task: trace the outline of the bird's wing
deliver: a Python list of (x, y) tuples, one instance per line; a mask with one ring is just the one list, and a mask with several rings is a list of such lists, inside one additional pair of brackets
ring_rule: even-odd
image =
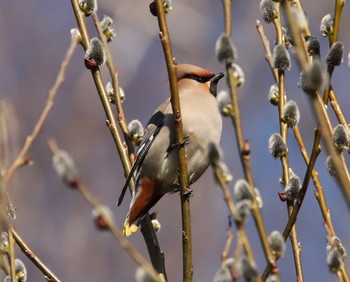
[[(117, 206), (118, 206), (122, 203), (125, 193), (130, 182), (133, 177), (137, 180), (139, 175), (140, 170), (143, 162), (152, 144), (159, 132), (162, 127), (163, 127), (165, 119), (165, 114), (168, 110), (170, 105), (170, 101), (168, 98), (156, 111), (152, 116), (145, 130), (144, 136), (141, 144), (137, 151), (135, 156), (135, 160), (128, 176), (126, 180), (118, 201)], [(138, 187), (135, 185), (135, 189)]]

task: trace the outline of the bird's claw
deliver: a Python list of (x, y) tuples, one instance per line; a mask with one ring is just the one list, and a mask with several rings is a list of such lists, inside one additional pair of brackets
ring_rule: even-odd
[(189, 187), (185, 187), (183, 193), (182, 192), (183, 196), (187, 197), (191, 197), (193, 194), (193, 190)]
[(184, 136), (184, 140), (183, 141), (179, 143), (175, 143), (171, 145), (170, 146), (169, 148), (170, 150), (175, 148), (179, 148), (184, 146), (188, 144), (189, 142), (189, 136)]

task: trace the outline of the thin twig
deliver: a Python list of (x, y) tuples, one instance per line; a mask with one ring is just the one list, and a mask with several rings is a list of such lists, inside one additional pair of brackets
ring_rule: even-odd
[(18, 280), (16, 276), (15, 265), (15, 256), (14, 243), (14, 239), (11, 228), (10, 226), (8, 229), (8, 234), (9, 250), (8, 254), (9, 258), (10, 268), (10, 275), (13, 282), (17, 282)]
[(64, 60), (62, 61), (60, 69), (53, 87), (49, 90), (47, 99), (46, 104), (31, 134), (27, 136), (24, 144), (21, 150), (18, 154), (16, 158), (7, 171), (4, 177), (5, 188), (9, 181), (17, 169), (27, 162), (25, 157), (39, 133), (43, 126), (44, 122), (45, 122), (50, 111), (53, 106), (55, 97), (57, 93), (65, 78), (65, 73), (68, 65), (75, 49), (79, 43), (80, 37), (73, 33), (72, 34), (71, 43), (67, 52)]
[(222, 267), (224, 266), (225, 262), (228, 257), (229, 251), (232, 244), (233, 238), (234, 237), (233, 235), (231, 226), (230, 226), (227, 231), (227, 238), (224, 249), (221, 255)]
[(277, 70), (273, 68), (272, 61), (272, 57), (270, 47), (270, 43), (264, 32), (263, 26), (259, 20), (257, 20), (256, 28), (261, 39), (265, 50), (265, 59), (269, 65), (273, 75), (275, 81), (278, 83), (278, 72)]
[(61, 281), (34, 253), (20, 236), (12, 227), (11, 230), (14, 240), (15, 240), (17, 245), (20, 247), (23, 252), (44, 275), (46, 280), (51, 281), (59, 282)]
[[(183, 257), (183, 281), (192, 281), (193, 272), (192, 257), (192, 247), (191, 224), (189, 192), (187, 170), (187, 165), (184, 146), (179, 146), (179, 179), (181, 190), (180, 194), (181, 200), (182, 224), (182, 235)], [(184, 138), (182, 120), (178, 90), (176, 71), (176, 66), (173, 55), (171, 45), (165, 14), (164, 8), (162, 0), (156, 0), (156, 7), (158, 23), (160, 31), (160, 37), (165, 57), (169, 77), (171, 92), (171, 102), (176, 128), (176, 142), (179, 144), (183, 144)]]
[(231, 21), (232, 23), (231, 18), (232, 0), (222, 0), (224, 11), (225, 28), (225, 32), (228, 36), (232, 36), (231, 35), (232, 26)]

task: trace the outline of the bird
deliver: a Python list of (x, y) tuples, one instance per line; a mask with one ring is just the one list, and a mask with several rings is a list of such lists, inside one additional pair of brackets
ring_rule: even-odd
[[(178, 169), (179, 161), (177, 146), (182, 144), (176, 144), (175, 122), (169, 96), (156, 110), (150, 119), (145, 129), (144, 135), (135, 156), (133, 166), (123, 188), (118, 201), (118, 207), (121, 203), (130, 182), (134, 178), (135, 187), (133, 191), (129, 211), (124, 222), (123, 235), (128, 236), (137, 231), (139, 220), (167, 193), (172, 193), (180, 190)], [(197, 181), (209, 166), (210, 162), (203, 150), (208, 143), (219, 144), (222, 130), (222, 119), (217, 104), (216, 98), (218, 81), (223, 77), (223, 73), (216, 74), (194, 65), (186, 64), (178, 64), (176, 69), (179, 97), (185, 142), (184, 142), (188, 174), (188, 181), (190, 185)]]

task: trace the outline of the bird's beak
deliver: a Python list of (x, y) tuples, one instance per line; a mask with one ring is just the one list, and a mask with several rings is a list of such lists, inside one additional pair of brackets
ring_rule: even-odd
[(210, 82), (210, 93), (216, 97), (217, 91), (217, 84), (219, 80), (223, 77), (224, 77), (224, 73), (220, 73), (216, 74), (213, 78), (211, 78), (209, 82)]

